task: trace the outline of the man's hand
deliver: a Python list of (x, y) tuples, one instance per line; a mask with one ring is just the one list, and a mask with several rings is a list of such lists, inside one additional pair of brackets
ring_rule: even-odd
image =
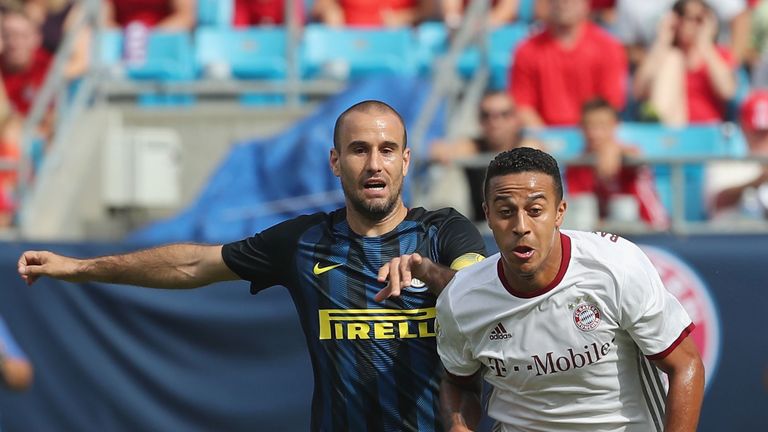
[(419, 253), (410, 254), (394, 258), (388, 263), (381, 267), (378, 274), (378, 282), (388, 282), (387, 286), (376, 294), (375, 301), (380, 302), (391, 297), (399, 297), (402, 288), (411, 285), (413, 275), (422, 280), (426, 283), (425, 277), (430, 266), (435, 264), (430, 259), (422, 257)]
[(80, 260), (75, 259), (62, 256), (46, 251), (26, 251), (20, 257), (18, 263), (18, 272), (21, 277), (28, 285), (32, 285), (40, 276), (47, 276), (59, 279), (71, 281), (75, 281), (73, 278), (77, 273), (80, 264)]

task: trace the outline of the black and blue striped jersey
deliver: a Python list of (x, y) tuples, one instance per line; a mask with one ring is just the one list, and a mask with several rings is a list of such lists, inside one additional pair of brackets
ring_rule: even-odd
[(378, 303), (373, 296), (385, 286), (377, 280), (379, 268), (397, 256), (417, 252), (439, 264), (455, 267), (485, 256), (484, 242), (474, 225), (453, 209), (433, 211), (418, 208), (409, 210), (405, 220), (389, 233), (376, 237), (364, 237), (353, 232), (347, 223), (345, 210), (303, 216), (279, 224), (247, 239), (225, 245), (222, 253), (225, 263), (242, 278), (250, 281), (252, 294), (276, 284), (288, 287), (298, 311), (314, 369), (315, 387), (313, 398), (311, 430), (316, 431), (442, 431), (438, 395), (439, 381), (443, 370), (436, 352), (434, 319), (436, 298), (421, 281), (416, 280), (397, 297)]

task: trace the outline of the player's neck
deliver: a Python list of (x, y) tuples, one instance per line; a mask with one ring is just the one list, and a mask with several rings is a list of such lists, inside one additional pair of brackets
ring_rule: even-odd
[(347, 205), (346, 209), (347, 221), (353, 232), (365, 237), (376, 237), (387, 233), (395, 229), (406, 217), (408, 210), (405, 206), (402, 201), (398, 201), (394, 209), (386, 216), (379, 220), (371, 220), (355, 210), (353, 206)]
[(504, 267), (504, 274), (507, 284), (517, 290), (526, 293), (532, 293), (543, 289), (551, 284), (558, 275), (563, 258), (562, 243), (559, 232), (554, 239), (554, 243), (548, 257), (538, 270), (531, 274), (526, 274), (516, 271), (507, 264), (506, 259), (503, 259), (502, 264)]

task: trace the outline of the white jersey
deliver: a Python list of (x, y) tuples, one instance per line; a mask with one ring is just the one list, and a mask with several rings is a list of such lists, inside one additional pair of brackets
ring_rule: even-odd
[(562, 231), (563, 260), (558, 275), (548, 287), (533, 293), (521, 293), (506, 285), (499, 254), (459, 271), (437, 302), (438, 351), (445, 367), (453, 375), (468, 376), (485, 366), (484, 379), (493, 386), (487, 412), (503, 431), (606, 431), (645, 432), (662, 430), (666, 384), (665, 376), (648, 360), (662, 358), (682, 341), (693, 328), (693, 324), (681, 305), (664, 287), (653, 265), (637, 245), (612, 234)]

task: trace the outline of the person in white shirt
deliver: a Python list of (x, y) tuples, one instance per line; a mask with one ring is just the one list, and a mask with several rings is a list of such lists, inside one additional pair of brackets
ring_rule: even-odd
[(500, 253), (458, 272), (437, 301), (437, 348), (446, 371), (440, 396), (447, 429), (453, 432), (472, 430), (480, 419), (479, 381), (482, 376), (492, 387), (487, 414), (497, 422), (496, 431), (696, 431), (703, 395), (704, 369), (697, 349), (688, 335), (695, 327), (678, 301), (666, 290), (650, 261), (634, 243), (609, 233), (560, 230), (566, 210), (558, 164), (551, 156), (537, 149), (519, 148), (499, 154), (489, 165), (485, 182), (485, 213)]

